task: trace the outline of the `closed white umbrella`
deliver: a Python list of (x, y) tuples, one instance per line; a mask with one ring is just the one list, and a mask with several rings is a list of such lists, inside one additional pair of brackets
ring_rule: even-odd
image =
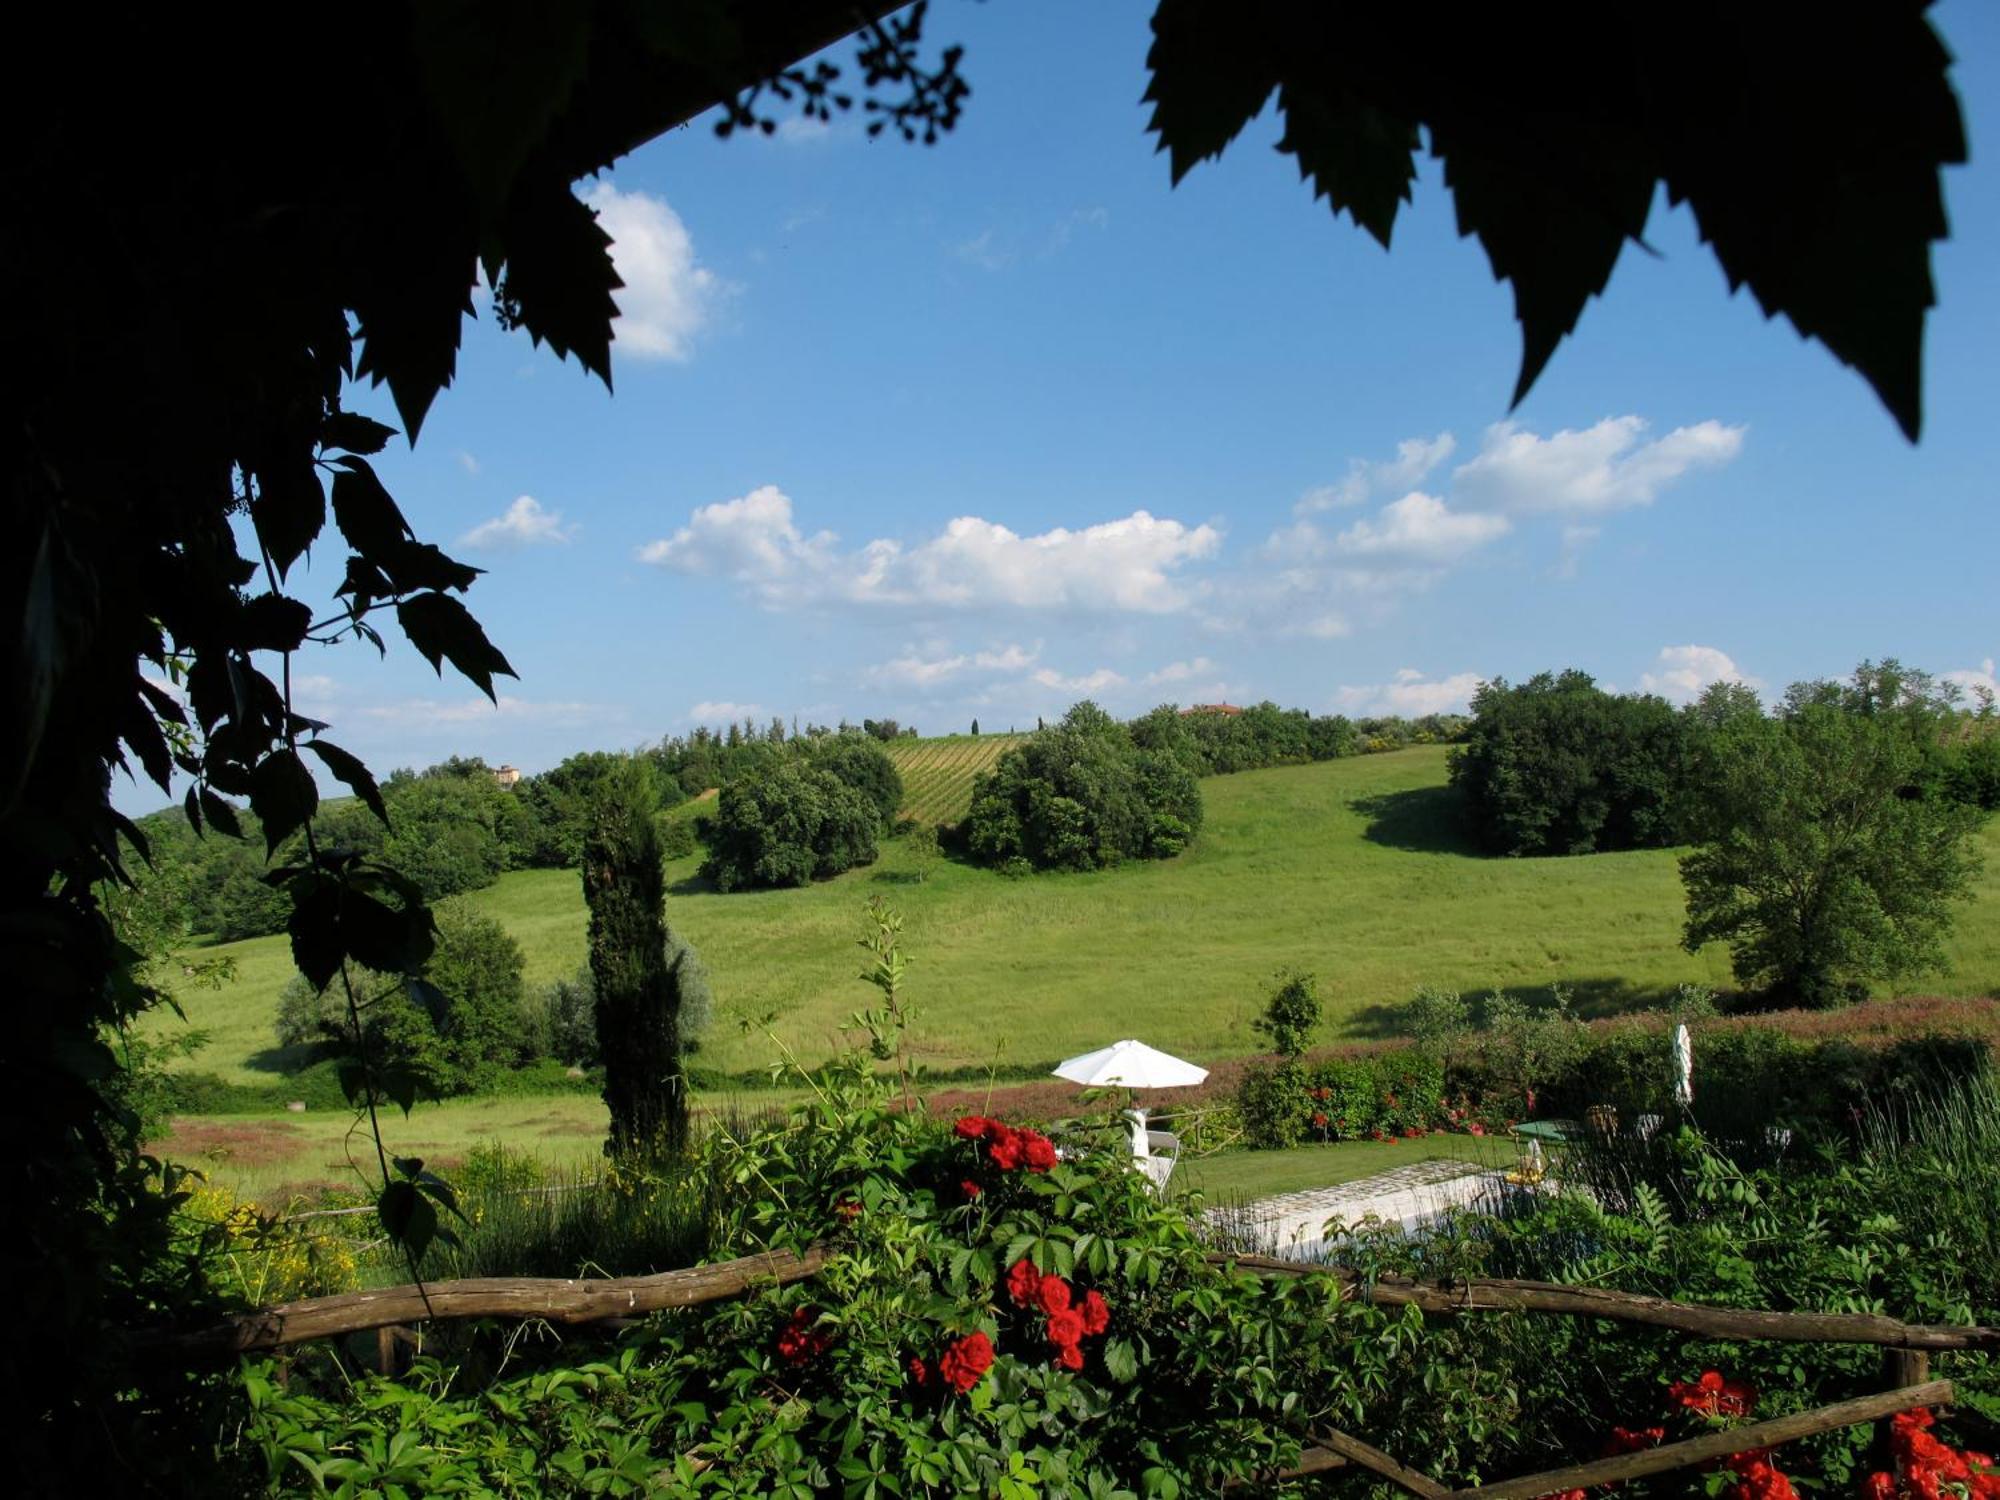
[(1685, 1023), (1676, 1026), (1672, 1037), (1671, 1050), (1674, 1097), (1677, 1103), (1684, 1107), (1691, 1105), (1693, 1099), (1692, 1070), (1693, 1064), (1691, 1035)]
[[(1209, 1071), (1134, 1039), (1124, 1039), (1101, 1049), (1062, 1061), (1054, 1071), (1054, 1076), (1087, 1086), (1138, 1089), (1189, 1087), (1203, 1083)], [(1135, 1158), (1145, 1158), (1149, 1152), (1145, 1112), (1136, 1108), (1128, 1110)]]

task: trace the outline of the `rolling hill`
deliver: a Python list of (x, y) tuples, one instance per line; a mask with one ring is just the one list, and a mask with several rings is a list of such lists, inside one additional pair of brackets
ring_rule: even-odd
[[(919, 1052), (935, 1067), (1039, 1063), (1131, 1034), (1200, 1060), (1258, 1051), (1250, 1024), (1273, 970), (1288, 963), (1315, 971), (1329, 1014), (1328, 1038), (1378, 1035), (1417, 984), (1537, 991), (1556, 981), (1570, 985), (1587, 1014), (1618, 1010), (1660, 998), (1682, 980), (1728, 983), (1727, 953), (1716, 947), (1691, 956), (1680, 949), (1681, 895), (1674, 851), (1642, 851), (1558, 859), (1495, 860), (1474, 855), (1459, 836), (1442, 747), (1206, 779), (1207, 824), (1193, 849), (1176, 860), (1091, 873), (1010, 878), (946, 861), (921, 882), (899, 840), (886, 842), (879, 864), (806, 889), (718, 895), (702, 886), (693, 856), (670, 866), (669, 920), (695, 943), (713, 974), (718, 1012), (699, 1061), (722, 1071), (753, 1070), (789, 1052), (813, 1062), (842, 1045), (841, 1024), (866, 1001), (854, 945), (865, 901), (880, 893), (904, 911)], [(236, 956), (239, 978), (224, 990), (181, 995), (191, 1020), (214, 1038), (191, 1065), (248, 1083), (271, 1081), (272, 1016), (291, 966), (283, 938), (261, 938), (208, 951)], [(574, 871), (512, 873), (469, 899), (504, 922), (524, 947), (530, 983), (572, 971), (583, 960), (586, 916)], [(1923, 994), (2000, 995), (2000, 819), (1980, 836), (1989, 857), (1976, 902), (1961, 911), (1950, 947), (1953, 970), (1908, 987)]]
[(904, 782), (903, 817), (934, 826), (957, 822), (970, 808), (974, 778), (991, 767), (1005, 750), (1030, 738), (1022, 733), (891, 740), (885, 747)]

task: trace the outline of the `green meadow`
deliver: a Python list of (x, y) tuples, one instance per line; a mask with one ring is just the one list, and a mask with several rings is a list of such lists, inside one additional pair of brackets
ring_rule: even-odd
[[(1536, 991), (1566, 983), (1589, 1015), (1649, 1004), (1685, 980), (1728, 986), (1727, 952), (1681, 950), (1682, 893), (1672, 850), (1510, 861), (1475, 856), (1458, 834), (1441, 746), (1207, 779), (1205, 826), (1193, 849), (1175, 860), (1092, 873), (1013, 878), (943, 860), (923, 879), (893, 839), (876, 865), (806, 889), (719, 895), (702, 887), (693, 856), (672, 864), (668, 919), (694, 942), (712, 973), (717, 1009), (698, 1063), (725, 1073), (756, 1070), (787, 1054), (814, 1063), (843, 1045), (842, 1023), (871, 993), (856, 981), (863, 905), (880, 894), (905, 913), (918, 1052), (931, 1067), (1036, 1066), (1129, 1034), (1195, 1059), (1212, 1060), (1260, 1050), (1250, 1024), (1273, 970), (1291, 964), (1317, 973), (1333, 1039), (1380, 1036), (1417, 984)], [(271, 1030), (279, 992), (292, 970), (284, 939), (273, 936), (205, 950), (236, 957), (236, 979), (221, 990), (181, 993), (189, 1020), (213, 1039), (188, 1065), (241, 1082), (270, 1082), (279, 1063)], [(530, 985), (572, 971), (584, 958), (586, 916), (575, 871), (521, 871), (469, 899), (504, 923), (523, 947)], [(1948, 973), (1915, 980), (1912, 993), (2000, 996), (2000, 819), (1980, 835), (1988, 857), (1976, 900), (1959, 914)]]

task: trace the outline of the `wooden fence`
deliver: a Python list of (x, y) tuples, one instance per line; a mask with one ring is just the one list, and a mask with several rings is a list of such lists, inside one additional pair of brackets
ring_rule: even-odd
[[(1487, 1278), (1429, 1282), (1365, 1275), (1355, 1269), (1217, 1252), (1206, 1257), (1213, 1264), (1260, 1276), (1335, 1277), (1355, 1296), (1443, 1315), (1488, 1311), (1587, 1317), (1664, 1328), (1708, 1338), (1876, 1345), (1885, 1349), (1885, 1391), (1807, 1411), (1565, 1468), (1454, 1491), (1352, 1435), (1330, 1427), (1313, 1430), (1298, 1467), (1266, 1477), (1276, 1480), (1352, 1465), (1367, 1469), (1421, 1500), (1521, 1500), (1681, 1469), (1917, 1408), (1948, 1405), (1953, 1395), (1951, 1381), (1929, 1379), (1929, 1352), (2000, 1350), (2000, 1328), (1913, 1324), (1879, 1315), (1773, 1311), (1706, 1306), (1594, 1287)], [(815, 1277), (829, 1254), (816, 1245), (803, 1253), (775, 1252), (647, 1276), (598, 1279), (479, 1278), (394, 1287), (313, 1299), (228, 1317), (205, 1328), (155, 1337), (149, 1344), (155, 1357), (203, 1358), (270, 1350), (353, 1333), (377, 1330), (386, 1362), (395, 1333), (414, 1322), (494, 1317), (576, 1324), (626, 1318), (669, 1308), (696, 1306)]]

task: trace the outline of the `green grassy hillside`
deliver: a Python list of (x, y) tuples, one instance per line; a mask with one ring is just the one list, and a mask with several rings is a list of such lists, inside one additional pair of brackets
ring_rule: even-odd
[[(864, 902), (881, 893), (905, 912), (919, 1049), (934, 1066), (1037, 1063), (1131, 1034), (1199, 1060), (1258, 1051), (1250, 1023), (1272, 970), (1289, 963), (1316, 971), (1336, 1036), (1372, 1036), (1419, 982), (1476, 990), (1570, 984), (1591, 1014), (1642, 1004), (1685, 980), (1728, 983), (1726, 952), (1680, 950), (1681, 893), (1673, 852), (1647, 851), (1563, 859), (1494, 860), (1473, 856), (1456, 833), (1440, 746), (1205, 780), (1207, 823), (1194, 848), (1177, 860), (1083, 875), (1043, 875), (1017, 880), (947, 862), (919, 884), (894, 840), (877, 865), (804, 890), (718, 895), (700, 888), (693, 857), (674, 862), (668, 919), (694, 941), (713, 973), (718, 1012), (701, 1061), (731, 1071), (760, 1067), (786, 1048), (812, 1062), (840, 1045), (840, 1023), (866, 1001), (855, 943)], [(237, 955), (240, 977), (222, 992), (182, 995), (190, 1017), (216, 1040), (192, 1065), (244, 1081), (268, 1081), (275, 996), (291, 969), (280, 937), (212, 949)], [(513, 873), (471, 899), (506, 924), (526, 951), (530, 983), (572, 970), (584, 957), (585, 911), (574, 871)], [(2000, 996), (2000, 819), (1981, 835), (1989, 857), (1976, 902), (1961, 912), (1952, 946), (1953, 972), (1912, 986), (1923, 993)]]
[(886, 748), (904, 782), (904, 799), (900, 815), (935, 826), (959, 821), (970, 808), (974, 777), (989, 769), (1005, 750), (1028, 739), (1026, 734), (972, 735), (890, 741)]

